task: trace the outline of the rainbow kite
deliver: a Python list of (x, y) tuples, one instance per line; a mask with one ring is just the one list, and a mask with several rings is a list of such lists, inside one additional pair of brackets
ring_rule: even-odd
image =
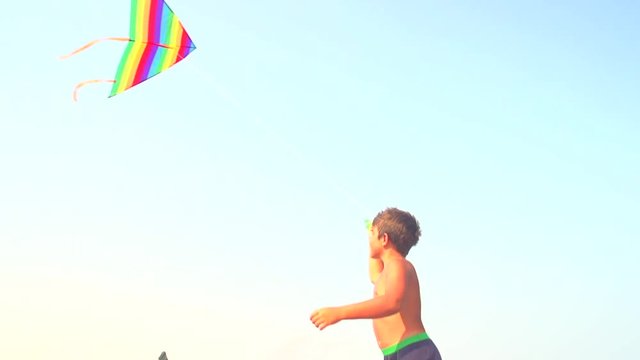
[(74, 90), (73, 98), (76, 102), (78, 89), (90, 83), (103, 82), (113, 83), (110, 98), (160, 73), (182, 60), (192, 52), (196, 47), (176, 15), (163, 0), (131, 0), (131, 6), (130, 33), (129, 38), (112, 37), (95, 40), (61, 58), (67, 58), (76, 54), (99, 42), (107, 40), (122, 41), (128, 42), (127, 46), (121, 60), (114, 80), (90, 80), (79, 83)]

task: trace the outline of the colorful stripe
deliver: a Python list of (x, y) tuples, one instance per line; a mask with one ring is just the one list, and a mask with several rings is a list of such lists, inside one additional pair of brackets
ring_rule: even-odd
[(117, 71), (114, 85), (110, 96), (114, 96), (150, 78), (167, 69), (183, 59), (195, 50), (195, 46), (177, 17), (163, 0), (132, 0), (130, 27), (130, 41), (124, 53)]
[(415, 335), (414, 335), (407, 338), (394, 345), (392, 345), (383, 349), (382, 350), (384, 356), (390, 355), (405, 348), (410, 345), (420, 341), (430, 339), (426, 333), (420, 333)]

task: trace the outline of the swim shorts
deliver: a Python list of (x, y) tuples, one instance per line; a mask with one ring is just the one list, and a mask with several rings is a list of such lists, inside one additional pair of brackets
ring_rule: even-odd
[(388, 347), (382, 350), (384, 356), (384, 360), (441, 360), (440, 354), (436, 346), (426, 333), (421, 333), (403, 340), (397, 344)]

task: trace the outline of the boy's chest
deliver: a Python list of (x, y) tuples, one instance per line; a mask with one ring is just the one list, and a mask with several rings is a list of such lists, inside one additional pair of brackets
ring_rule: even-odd
[(374, 296), (380, 296), (385, 294), (385, 283), (383, 279), (384, 279), (384, 272), (382, 275), (381, 273), (374, 285)]

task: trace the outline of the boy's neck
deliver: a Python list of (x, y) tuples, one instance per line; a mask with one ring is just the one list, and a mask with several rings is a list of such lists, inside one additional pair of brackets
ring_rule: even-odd
[(388, 249), (390, 250), (386, 250), (381, 254), (380, 255), (379, 259), (384, 263), (386, 263), (393, 260), (401, 259), (405, 260), (405, 257), (400, 254), (397, 250), (393, 249)]

